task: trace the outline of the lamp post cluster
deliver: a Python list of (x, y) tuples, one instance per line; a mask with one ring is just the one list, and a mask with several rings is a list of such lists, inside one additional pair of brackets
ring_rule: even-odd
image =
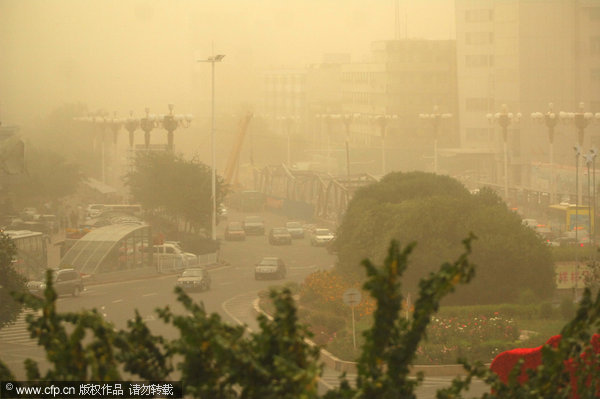
[(448, 119), (452, 117), (452, 114), (448, 113), (439, 113), (439, 107), (436, 105), (433, 110), (433, 113), (425, 113), (419, 114), (419, 118), (424, 120), (428, 120), (431, 124), (434, 132), (434, 173), (438, 173), (438, 159), (437, 146), (439, 130), (441, 123), (441, 119)]
[(531, 114), (531, 118), (535, 121), (545, 124), (548, 129), (548, 137), (550, 145), (549, 156), (549, 160), (551, 169), (550, 186), (551, 195), (550, 196), (551, 202), (556, 202), (556, 181), (554, 163), (554, 146), (555, 128), (560, 119), (559, 115), (553, 109), (553, 103), (550, 103), (548, 111), (544, 113), (540, 112), (535, 112)]
[(381, 158), (382, 162), (381, 167), (381, 174), (384, 175), (386, 174), (386, 159), (385, 155), (386, 151), (385, 145), (385, 141), (387, 133), (387, 127), (390, 121), (395, 120), (399, 117), (394, 114), (379, 114), (368, 116), (372, 121), (376, 123), (380, 130), (381, 142)]
[(174, 139), (173, 136), (175, 130), (179, 127), (189, 128), (192, 119), (192, 115), (173, 115), (173, 104), (169, 104), (169, 114), (165, 115), (158, 115), (150, 114), (148, 108), (144, 109), (146, 114), (143, 118), (135, 118), (131, 110), (129, 117), (116, 117), (116, 111), (112, 118), (105, 113), (93, 116), (75, 118), (76, 120), (94, 124), (100, 129), (101, 151), (101, 170), (102, 182), (106, 184), (106, 153), (105, 132), (109, 129), (113, 136), (113, 149), (115, 153), (119, 132), (123, 126), (129, 133), (129, 148), (133, 149), (135, 131), (141, 128), (144, 132), (145, 147), (148, 149), (150, 144), (150, 134), (153, 129), (163, 127), (168, 132), (168, 149), (172, 152)]
[(508, 157), (507, 140), (508, 128), (511, 123), (518, 123), (522, 115), (519, 113), (514, 114), (508, 111), (506, 104), (503, 104), (501, 108), (501, 112), (493, 114), (489, 113), (486, 116), (490, 123), (498, 122), (498, 123), (502, 129), (503, 143), (504, 165), (504, 195), (505, 199), (508, 199)]
[[(579, 206), (582, 202), (582, 188), (579, 184), (579, 158), (583, 155), (588, 171), (588, 233), (591, 237), (595, 236), (595, 232), (592, 232), (592, 218), (594, 218), (596, 213), (595, 188), (595, 161), (597, 150), (592, 148), (587, 154), (582, 154), (582, 148), (584, 140), (584, 135), (586, 127), (591, 123), (594, 118), (594, 113), (584, 111), (584, 103), (580, 101), (577, 112), (567, 112), (561, 111), (559, 114), (560, 119), (574, 124), (576, 128), (577, 138), (577, 145), (574, 146), (576, 167), (576, 189), (575, 239), (578, 243), (579, 217)], [(590, 183), (590, 166), (593, 167), (594, 180), (593, 193), (593, 205), (591, 204)], [(600, 112), (595, 115), (596, 120), (600, 120)]]
[(291, 129), (292, 125), (300, 119), (298, 116), (292, 115), (287, 116), (278, 116), (276, 119), (281, 122), (284, 126), (286, 131), (287, 137), (287, 167), (291, 169)]

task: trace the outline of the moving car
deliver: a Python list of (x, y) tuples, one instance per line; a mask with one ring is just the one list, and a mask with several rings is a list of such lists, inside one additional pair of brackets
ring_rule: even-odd
[[(84, 289), (83, 280), (79, 272), (71, 268), (66, 269), (57, 269), (53, 270), (53, 285), (55, 292), (59, 295), (71, 294), (73, 296), (78, 296)], [(46, 283), (43, 281), (30, 281), (26, 284), (28, 289), (31, 294), (42, 297), (46, 288)]]
[(329, 229), (323, 228), (316, 228), (313, 233), (311, 239), (311, 246), (325, 246), (334, 239), (334, 235)]
[(292, 236), (285, 227), (275, 227), (270, 230), (269, 235), (269, 243), (272, 245), (284, 244), (291, 245), (292, 243)]
[(294, 221), (290, 221), (286, 223), (286, 228), (290, 234), (292, 238), (296, 239), (297, 238), (304, 238), (305, 234), (304, 229), (301, 223)]
[(266, 279), (282, 279), (286, 277), (287, 271), (284, 261), (277, 257), (273, 257), (269, 256), (267, 257), (263, 257), (259, 263), (255, 265), (255, 279), (257, 280), (265, 278)]
[(225, 229), (224, 238), (229, 241), (238, 240), (242, 240), (242, 241), (246, 239), (246, 234), (243, 227), (241, 222), (229, 222)]
[(265, 225), (263, 219), (259, 216), (246, 216), (242, 224), (244, 230), (247, 235), (265, 235)]
[(210, 289), (211, 281), (210, 275), (206, 269), (199, 267), (194, 268), (188, 268), (183, 271), (177, 280), (175, 284), (185, 290), (195, 291), (205, 291)]

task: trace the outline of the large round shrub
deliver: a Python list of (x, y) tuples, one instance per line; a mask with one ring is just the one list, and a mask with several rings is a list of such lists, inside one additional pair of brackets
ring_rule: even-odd
[(381, 263), (391, 239), (395, 239), (404, 245), (414, 241), (418, 244), (409, 259), (409, 267), (404, 276), (404, 292), (416, 293), (419, 279), (438, 269), (441, 263), (454, 259), (463, 251), (462, 241), (472, 231), (477, 237), (473, 244), (471, 259), (477, 266), (476, 277), (468, 286), (462, 287), (447, 298), (446, 304), (485, 304), (516, 301), (523, 290), (530, 289), (538, 298), (546, 298), (552, 294), (554, 287), (554, 274), (550, 250), (533, 230), (522, 225), (520, 217), (508, 208), (498, 195), (490, 189), (483, 189), (477, 194), (472, 194), (458, 181), (449, 177), (420, 172), (388, 174), (379, 182), (359, 190), (350, 203), (339, 229), (335, 247), (339, 255), (338, 272), (355, 279), (362, 279), (364, 272), (360, 263), (365, 257)]

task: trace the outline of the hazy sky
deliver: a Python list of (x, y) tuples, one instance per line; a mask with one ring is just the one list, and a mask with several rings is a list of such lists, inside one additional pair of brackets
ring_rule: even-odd
[[(42, 117), (62, 103), (83, 102), (91, 109), (103, 109), (125, 115), (132, 109), (140, 115), (147, 106), (157, 113), (167, 112), (167, 103), (175, 103), (177, 112), (198, 114), (205, 112), (204, 104), (210, 100), (210, 66), (194, 62), (214, 52), (226, 54), (224, 62), (217, 67), (218, 94), (230, 102), (247, 101), (253, 90), (247, 85), (249, 76), (265, 67), (299, 67), (319, 62), (325, 53), (350, 53), (354, 61), (366, 59), (371, 41), (395, 38), (395, 0), (74, 0), (0, 0), (0, 117), (5, 124), (26, 124), (31, 117)], [(446, 39), (455, 37), (453, 0), (400, 0), (402, 31), (410, 37)]]

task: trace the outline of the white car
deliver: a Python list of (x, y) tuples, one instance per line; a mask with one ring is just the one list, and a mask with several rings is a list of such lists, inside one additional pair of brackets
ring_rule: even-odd
[(324, 246), (333, 240), (335, 236), (329, 229), (323, 228), (316, 228), (313, 233), (311, 239), (311, 246)]
[(292, 238), (304, 238), (305, 234), (304, 229), (301, 223), (293, 221), (288, 221), (290, 222), (286, 222), (286, 227)]

